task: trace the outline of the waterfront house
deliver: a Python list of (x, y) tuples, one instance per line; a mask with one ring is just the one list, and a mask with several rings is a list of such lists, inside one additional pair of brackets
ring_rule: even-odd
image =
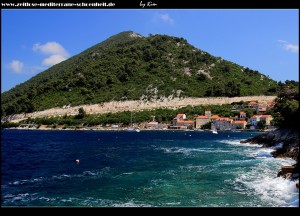
[(232, 119), (226, 117), (224, 118), (219, 118), (213, 121), (212, 124), (211, 128), (213, 129), (214, 128), (217, 130), (231, 130), (232, 126)]
[(169, 128), (180, 129), (187, 129), (189, 127), (194, 127), (195, 121), (193, 120), (184, 120), (186, 119), (186, 115), (184, 114), (177, 114), (177, 115), (172, 121), (172, 126)]
[(257, 124), (260, 120), (260, 115), (253, 115), (250, 119), (250, 125), (255, 126), (257, 126)]
[(245, 129), (247, 122), (244, 120), (239, 120), (237, 121), (233, 121), (232, 124), (232, 129)]
[(201, 126), (206, 124), (206, 123), (210, 122), (210, 118), (209, 117), (205, 115), (206, 116), (201, 115), (203, 116), (197, 116), (196, 119), (196, 123), (195, 128), (199, 129), (200, 127), (201, 129)]
[(158, 129), (158, 122), (154, 121), (150, 121), (152, 122), (148, 122), (146, 125), (147, 128), (152, 129)]

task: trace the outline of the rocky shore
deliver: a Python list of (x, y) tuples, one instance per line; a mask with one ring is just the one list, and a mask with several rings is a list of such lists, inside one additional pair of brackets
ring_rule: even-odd
[(280, 146), (274, 150), (271, 154), (275, 157), (288, 157), (294, 159), (296, 162), (296, 164), (289, 166), (283, 166), (279, 172), (278, 177), (280, 176), (291, 180), (296, 181), (296, 187), (299, 188), (299, 134), (298, 130), (294, 129), (285, 129), (281, 128), (274, 131), (268, 132), (240, 142), (242, 143), (263, 144), (263, 147), (271, 147), (276, 145)]

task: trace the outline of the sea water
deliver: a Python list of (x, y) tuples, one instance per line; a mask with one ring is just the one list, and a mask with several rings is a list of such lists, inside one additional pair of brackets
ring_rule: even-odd
[(121, 206), (170, 207), (181, 206), (204, 207), (299, 207), (298, 193), (294, 182), (276, 176), (282, 165), (290, 165), (296, 162), (291, 159), (277, 159), (272, 157), (270, 153), (274, 148), (262, 148), (261, 145), (241, 144), (239, 141), (255, 136), (260, 133), (248, 132), (221, 132), (214, 134), (210, 132), (190, 131), (142, 131), (138, 133), (129, 133), (125, 131), (52, 131), (30, 130), (1, 130), (1, 206), (74, 206), (117, 207)]

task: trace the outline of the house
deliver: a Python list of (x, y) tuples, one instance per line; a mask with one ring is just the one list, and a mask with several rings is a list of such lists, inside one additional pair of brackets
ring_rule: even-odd
[(213, 115), (212, 117), (211, 115), (211, 120), (214, 121), (220, 118), (218, 115)]
[(232, 124), (232, 129), (245, 129), (247, 122), (244, 120), (239, 120), (237, 121), (233, 121)]
[(186, 119), (186, 115), (184, 114), (177, 114), (177, 116), (175, 118), (179, 120), (183, 120)]
[(252, 101), (248, 103), (248, 108), (252, 108), (256, 109), (258, 107), (258, 103), (254, 101)]
[(228, 118), (219, 118), (217, 119), (212, 122), (212, 127), (211, 125), (212, 130), (214, 128), (217, 130), (231, 130), (232, 126), (232, 119)]
[(260, 115), (253, 115), (250, 119), (250, 125), (255, 126), (257, 126), (257, 124), (260, 120)]
[(273, 120), (273, 117), (270, 115), (263, 115), (260, 117), (260, 121), (266, 122), (265, 123), (266, 125), (270, 125), (271, 120)]
[(189, 127), (194, 127), (194, 121), (192, 120), (178, 120), (176, 126), (178, 126), (182, 129), (185, 129)]
[(177, 114), (177, 115), (172, 121), (172, 126), (169, 128), (180, 129), (185, 129), (189, 127), (194, 127), (194, 125), (195, 121), (193, 120), (184, 120), (186, 119), (186, 115), (184, 114)]
[(264, 114), (267, 110), (267, 104), (258, 104), (258, 106), (256, 108), (256, 113), (259, 114)]
[(158, 122), (154, 121), (150, 121), (152, 122), (148, 122), (146, 125), (147, 128), (156, 129), (158, 128)]
[(206, 123), (210, 122), (210, 118), (209, 117), (205, 115), (206, 116), (197, 116), (196, 119), (196, 124), (195, 128), (201, 128), (201, 126), (206, 124)]
[(240, 119), (245, 119), (246, 117), (246, 113), (241, 111), (240, 114)]

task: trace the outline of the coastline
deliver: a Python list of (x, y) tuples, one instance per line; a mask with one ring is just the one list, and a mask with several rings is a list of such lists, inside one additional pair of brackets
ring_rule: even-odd
[[(121, 127), (117, 128), (105, 127), (97, 127), (99, 128), (92, 127), (68, 128), (58, 127), (54, 128), (50, 127), (47, 127), (47, 125), (43, 125), (38, 128), (32, 127), (16, 127), (4, 128), (1, 130), (38, 130), (63, 131), (126, 131), (131, 127)], [(165, 128), (161, 129), (151, 128), (138, 128), (141, 131), (185, 131), (204, 132), (211, 132), (211, 129), (171, 129)], [(267, 130), (261, 131), (263, 130), (255, 129), (236, 129), (234, 130), (229, 130), (217, 131), (220, 132), (267, 132)]]
[(261, 147), (266, 148), (272, 147), (275, 149), (271, 153), (274, 158), (291, 158), (297, 162), (291, 166), (282, 166), (278, 173), (277, 177), (280, 177), (294, 181), (299, 192), (299, 132), (295, 129), (281, 128), (274, 131), (264, 133), (254, 137), (241, 141), (241, 143), (260, 144), (264, 145)]

